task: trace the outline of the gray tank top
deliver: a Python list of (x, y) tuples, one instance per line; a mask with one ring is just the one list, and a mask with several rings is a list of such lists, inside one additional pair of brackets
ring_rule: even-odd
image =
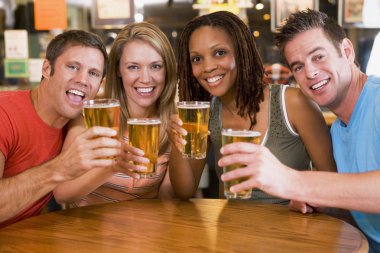
[[(283, 85), (270, 85), (269, 123), (267, 131), (263, 137), (262, 145), (266, 146), (282, 163), (292, 168), (299, 170), (310, 170), (310, 158), (305, 146), (298, 134), (293, 131), (288, 123), (285, 105), (285, 91), (287, 86)], [(223, 170), (216, 164), (221, 157), (220, 151), (221, 145), (222, 115), (222, 103), (217, 97), (213, 97), (211, 102), (210, 119), (209, 126), (211, 134), (210, 136), (212, 145), (214, 149), (216, 174), (217, 173), (219, 180)], [(287, 204), (289, 200), (280, 199), (269, 195), (257, 189), (253, 189), (252, 200), (261, 202), (281, 204)]]

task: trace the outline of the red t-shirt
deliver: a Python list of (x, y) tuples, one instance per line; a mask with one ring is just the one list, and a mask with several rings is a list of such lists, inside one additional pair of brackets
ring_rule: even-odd
[[(12, 177), (30, 168), (34, 167), (54, 158), (60, 153), (63, 143), (64, 138), (62, 129), (54, 128), (48, 125), (39, 117), (32, 104), (30, 96), (30, 91), (6, 91), (0, 93), (0, 150), (5, 158), (5, 164), (3, 178)], [(0, 228), (29, 217), (39, 214), (44, 207), (52, 197), (52, 193), (49, 193), (31, 206), (22, 211), (14, 217), (0, 224)]]

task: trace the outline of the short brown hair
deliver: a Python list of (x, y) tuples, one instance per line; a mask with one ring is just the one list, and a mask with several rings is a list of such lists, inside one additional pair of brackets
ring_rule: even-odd
[(100, 50), (104, 58), (104, 66), (103, 73), (102, 77), (104, 77), (106, 73), (108, 61), (108, 57), (106, 49), (100, 37), (93, 33), (80, 30), (69, 30), (58, 35), (52, 39), (48, 45), (46, 53), (46, 58), (49, 62), (51, 66), (51, 71), (50, 75), (54, 74), (55, 61), (68, 47), (73, 46), (81, 46), (90, 47)]
[(301, 33), (309, 30), (321, 28), (326, 35), (330, 40), (340, 55), (341, 53), (339, 47), (343, 40), (347, 37), (342, 27), (333, 19), (329, 17), (325, 13), (309, 9), (300, 11), (293, 13), (285, 20), (284, 24), (277, 29), (274, 36), (274, 40), (276, 45), (280, 50), (283, 56), (284, 54), (284, 49), (287, 43), (293, 39), (297, 35)]

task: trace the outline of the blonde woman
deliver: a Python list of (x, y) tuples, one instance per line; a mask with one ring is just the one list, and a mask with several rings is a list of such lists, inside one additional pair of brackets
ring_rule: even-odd
[[(123, 161), (112, 167), (106, 169), (94, 168), (82, 177), (58, 186), (55, 191), (55, 197), (59, 203), (70, 203), (70, 206), (82, 206), (107, 202), (112, 202), (142, 198), (169, 198), (174, 196), (167, 170), (171, 149), (171, 145), (166, 133), (167, 123), (171, 114), (176, 111), (175, 103), (176, 85), (175, 58), (172, 47), (164, 33), (156, 26), (146, 22), (130, 24), (123, 28), (118, 34), (112, 46), (109, 56), (109, 65), (105, 89), (106, 97), (119, 99), (121, 108), (120, 129), (122, 136), (126, 139), (126, 123), (128, 118), (161, 118), (159, 157), (157, 163), (157, 176), (150, 178), (140, 178), (130, 170), (137, 168), (128, 161), (146, 161), (147, 158), (139, 156), (140, 151), (123, 142), (123, 148), (126, 154), (121, 154)], [(84, 127), (82, 121), (68, 131), (83, 131)]]

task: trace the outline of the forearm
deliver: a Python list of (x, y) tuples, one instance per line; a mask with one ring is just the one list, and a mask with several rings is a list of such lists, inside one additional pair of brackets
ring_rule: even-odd
[(25, 209), (53, 190), (60, 180), (54, 172), (53, 164), (48, 162), (40, 166), (32, 168), (13, 177), (3, 178), (0, 181), (0, 190), (1, 194), (0, 203), (0, 222), (2, 222), (13, 217)]
[(204, 161), (193, 161), (193, 164), (191, 164), (189, 159), (183, 158), (181, 153), (175, 148), (173, 148), (171, 154), (170, 159), (169, 170), (170, 180), (175, 193), (180, 199), (185, 200), (191, 198), (197, 190), (201, 174), (203, 169), (202, 163), (204, 167)]
[(321, 206), (341, 208), (373, 213), (380, 213), (380, 171), (374, 171), (376, 172), (345, 174), (341, 174), (330, 172), (298, 172), (294, 174), (291, 185), (285, 193), (284, 196), (288, 198), (306, 202), (312, 205)]
[(158, 197), (160, 199), (172, 199), (176, 197), (174, 191), (174, 190), (171, 184), (170, 179), (169, 173), (169, 169), (167, 169), (166, 173), (162, 182), (159, 188)]
[(85, 196), (92, 192), (100, 186), (105, 183), (108, 178), (112, 176), (113, 172), (111, 168), (94, 168), (83, 175), (73, 180), (67, 181), (60, 184), (54, 189), (54, 196), (57, 202), (61, 204), (68, 203), (75, 201), (79, 199), (83, 196)]

